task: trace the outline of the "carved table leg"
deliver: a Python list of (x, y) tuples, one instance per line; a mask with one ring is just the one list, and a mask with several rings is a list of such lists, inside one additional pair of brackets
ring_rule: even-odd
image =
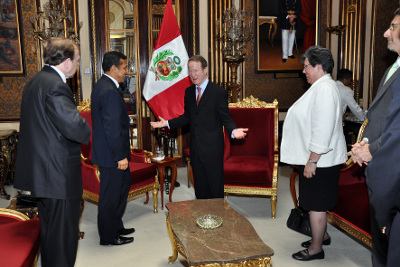
[(172, 256), (169, 257), (169, 264), (171, 264), (176, 261), (176, 260), (178, 256), (178, 252), (174, 241), (174, 237), (170, 224), (170, 216), (168, 212), (166, 220), (167, 226), (168, 231), (172, 247)]

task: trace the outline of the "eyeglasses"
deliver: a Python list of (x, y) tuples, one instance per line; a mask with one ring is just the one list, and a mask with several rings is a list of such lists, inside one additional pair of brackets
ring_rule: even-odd
[(307, 64), (303, 66), (303, 69), (305, 69), (312, 64)]
[(393, 30), (397, 29), (398, 26), (400, 26), (400, 23), (395, 23), (397, 24), (393, 23), (392, 23), (389, 28), (390, 31), (395, 31)]

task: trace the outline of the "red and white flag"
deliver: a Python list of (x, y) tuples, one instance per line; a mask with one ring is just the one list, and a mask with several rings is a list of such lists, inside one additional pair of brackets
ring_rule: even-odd
[(172, 6), (171, 0), (168, 0), (165, 10), (164, 15), (159, 34), (154, 50), (145, 82), (143, 91), (143, 95), (157, 118), (161, 117), (167, 120), (174, 118), (184, 113), (184, 99), (185, 89), (192, 84), (189, 77), (187, 64), (189, 59), (179, 28)]

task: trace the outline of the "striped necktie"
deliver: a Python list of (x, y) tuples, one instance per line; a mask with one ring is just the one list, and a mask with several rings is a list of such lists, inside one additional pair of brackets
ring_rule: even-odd
[(388, 73), (386, 77), (385, 84), (397, 69), (398, 67), (397, 60), (392, 66)]

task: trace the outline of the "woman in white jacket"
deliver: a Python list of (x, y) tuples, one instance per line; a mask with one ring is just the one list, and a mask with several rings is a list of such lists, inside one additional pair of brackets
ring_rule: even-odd
[(302, 57), (302, 62), (304, 66), (303, 72), (311, 86), (292, 106), (288, 111), (283, 127), (283, 133), (281, 147), (281, 162), (299, 166), (299, 205), (310, 212), (310, 219), (312, 235), (312, 239), (301, 244), (302, 246), (308, 248), (292, 255), (293, 259), (305, 261), (324, 258), (324, 252), (321, 244), (329, 245), (331, 241), (329, 236), (326, 232), (327, 222), (326, 211), (332, 209), (336, 206), (338, 197), (338, 181), (341, 164), (347, 160), (345, 140), (342, 127), (342, 113), (339, 93), (335, 81), (332, 80), (331, 75), (334, 65), (332, 54), (328, 49), (317, 46), (313, 46), (308, 49)]

